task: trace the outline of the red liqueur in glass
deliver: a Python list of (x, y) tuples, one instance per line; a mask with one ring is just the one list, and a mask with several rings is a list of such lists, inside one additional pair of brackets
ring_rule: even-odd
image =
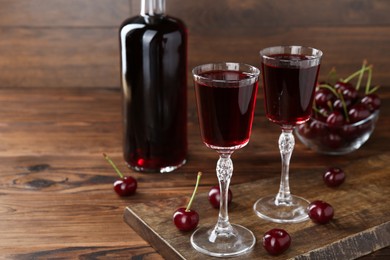
[[(288, 125), (293, 126), (304, 122), (308, 120), (312, 111), (312, 103), (319, 69), (319, 65), (308, 67), (296, 67), (292, 66), (288, 67), (283, 67), (275, 66), (262, 62), (263, 80), (265, 99), (266, 116), (272, 121), (280, 125)], [(281, 60), (292, 61), (309, 60), (311, 57), (295, 54), (277, 54), (271, 55), (269, 57)]]
[(234, 71), (220, 70), (201, 73), (200, 76), (211, 80), (237, 81), (237, 85), (219, 86), (212, 86), (195, 82), (195, 88), (197, 99), (198, 110), (200, 114), (199, 119), (200, 127), (203, 139), (206, 144), (219, 147), (228, 147), (239, 146), (247, 143), (250, 136), (258, 82), (257, 81), (251, 84), (239, 86), (238, 81), (249, 78), (248, 74), (238, 71)]

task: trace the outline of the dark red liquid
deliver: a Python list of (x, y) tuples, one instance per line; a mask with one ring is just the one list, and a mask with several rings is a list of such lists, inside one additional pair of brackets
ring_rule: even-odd
[(182, 164), (186, 158), (187, 148), (187, 59), (187, 33), (184, 25), (178, 20), (166, 16), (149, 18), (148, 22), (141, 16), (127, 20), (123, 23), (120, 30), (122, 82), (124, 97), (124, 158), (131, 167), (145, 171), (158, 171), (162, 168)]
[[(203, 140), (206, 144), (221, 147), (231, 147), (244, 144), (248, 142), (250, 136), (253, 118), (258, 82), (240, 87), (238, 85), (226, 87), (214, 87), (201, 84), (195, 82), (195, 88), (197, 99), (198, 114), (201, 132)], [(201, 74), (201, 76), (216, 79), (239, 79), (248, 78), (248, 75), (237, 71), (213, 71)]]
[[(290, 67), (277, 67), (262, 63), (263, 82), (265, 101), (266, 116), (272, 121), (278, 124), (291, 126), (302, 123), (308, 120), (311, 114), (313, 97), (319, 69), (319, 65), (306, 68)], [(281, 54), (283, 55), (274, 55), (270, 57), (281, 58), (285, 60), (304, 60), (309, 58), (299, 55)]]

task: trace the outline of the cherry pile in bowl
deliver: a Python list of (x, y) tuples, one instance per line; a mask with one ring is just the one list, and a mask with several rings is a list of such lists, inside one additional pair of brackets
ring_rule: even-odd
[[(342, 154), (346, 154), (358, 149), (367, 141), (374, 130), (379, 114), (379, 110), (381, 103), (379, 96), (375, 92), (380, 86), (371, 87), (372, 69), (372, 65), (367, 66), (366, 62), (363, 62), (362, 68), (343, 80), (337, 80), (332, 83), (326, 82), (318, 84), (314, 96), (312, 118), (304, 124), (300, 125), (296, 128), (295, 132), (301, 142), (313, 150), (320, 153), (337, 155)], [(361, 83), (365, 74), (368, 74), (365, 86)], [(356, 79), (357, 83), (353, 84), (351, 79)]]

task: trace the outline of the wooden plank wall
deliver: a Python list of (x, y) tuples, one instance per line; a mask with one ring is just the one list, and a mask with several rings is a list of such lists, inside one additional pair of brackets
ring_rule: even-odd
[[(258, 65), (258, 50), (271, 45), (286, 44), (296, 44), (314, 46), (325, 52), (321, 73), (323, 78), (334, 65), (342, 76), (350, 73), (342, 67), (353, 65), (357, 70), (364, 58), (375, 65), (374, 76), (374, 83), (390, 87), (390, 0), (281, 0), (277, 1), (269, 0), (167, 0), (167, 12), (173, 16), (180, 17), (187, 25), (190, 33), (189, 50), (189, 69), (198, 64), (214, 61), (238, 61)], [(119, 61), (117, 31), (122, 20), (139, 12), (139, 0), (0, 0), (0, 87), (100, 87), (119, 88)], [(237, 44), (243, 52), (235, 52)]]

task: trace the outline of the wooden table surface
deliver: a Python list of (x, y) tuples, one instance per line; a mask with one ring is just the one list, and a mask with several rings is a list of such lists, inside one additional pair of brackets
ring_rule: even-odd
[[(196, 174), (199, 170), (204, 172), (199, 192), (206, 192), (216, 181), (215, 172), (216, 154), (205, 147), (200, 140), (194, 104), (193, 92), (189, 90), (189, 148), (188, 163), (175, 172), (167, 174), (146, 174), (134, 173), (126, 169), (121, 156), (121, 119), (120, 106), (121, 94), (119, 90), (105, 89), (29, 88), (0, 88), (0, 221), (0, 255), (6, 258), (21, 259), (68, 257), (118, 257), (140, 259), (159, 259), (159, 255), (123, 221), (124, 208), (131, 203), (178, 196), (189, 196), (193, 187)], [(249, 145), (234, 155), (235, 170), (232, 184), (245, 183), (279, 174), (280, 164), (276, 141), (280, 130), (265, 119), (262, 106), (263, 98), (259, 95), (252, 137)], [(312, 169), (314, 174), (320, 174), (325, 167), (335, 165), (342, 167), (357, 162), (363, 158), (389, 152), (390, 92), (386, 87), (380, 92), (383, 100), (379, 124), (369, 141), (359, 150), (348, 155), (338, 157), (318, 155), (307, 149), (298, 140), (292, 159), (291, 172), (297, 172), (301, 169)], [(102, 157), (103, 152), (109, 154), (123, 171), (138, 178), (139, 186), (136, 194), (128, 198), (120, 198), (113, 192), (112, 184), (116, 177), (112, 169)], [(388, 255), (389, 249), (373, 253), (370, 257)], [(388, 203), (387, 197), (382, 203)]]
[[(321, 74), (322, 79), (331, 67), (336, 66), (343, 75), (357, 69), (364, 58), (375, 64), (375, 82), (384, 86), (379, 91), (382, 101), (380, 118), (375, 131), (367, 143), (360, 150), (344, 156), (324, 156), (312, 152), (297, 140), (291, 164), (291, 172), (312, 170), (315, 175), (330, 166), (347, 166), (367, 157), (390, 153), (390, 78), (389, 74), (390, 32), (389, 3), (383, 0), (363, 1), (328, 1), (318, 13), (315, 1), (282, 1), (244, 1), (240, 0), (222, 1), (186, 1), (172, 0), (168, 8), (171, 13), (184, 19), (190, 28), (188, 133), (189, 151), (187, 164), (175, 172), (167, 174), (143, 174), (129, 171), (122, 160), (121, 95), (119, 84), (117, 29), (120, 22), (129, 15), (129, 1), (131, 15), (138, 12), (138, 1), (118, 0), (71, 1), (27, 0), (1, 0), (0, 21), (0, 259), (65, 259), (70, 258), (93, 259), (163, 259), (154, 249), (123, 221), (124, 207), (136, 202), (191, 195), (197, 171), (204, 171), (199, 192), (205, 192), (217, 182), (215, 174), (216, 153), (203, 146), (200, 138), (190, 75), (190, 69), (197, 64), (220, 60), (239, 61), (258, 65), (257, 50), (271, 45), (296, 43), (315, 46), (325, 52)], [(233, 155), (235, 169), (232, 185), (262, 180), (280, 174), (280, 159), (277, 143), (280, 128), (268, 122), (264, 115), (262, 91), (259, 91), (251, 141), (248, 146)], [(123, 172), (137, 177), (139, 186), (136, 194), (128, 198), (119, 198), (111, 187), (117, 175), (102, 157), (103, 152), (111, 156)], [(390, 259), (390, 248), (385, 248), (362, 258), (364, 259)], [(298, 3), (307, 6), (309, 16), (303, 16)], [(285, 20), (276, 19), (281, 11)], [(389, 198), (384, 198), (380, 203), (389, 203)], [(291, 12), (301, 15), (286, 15)], [(294, 187), (294, 176), (290, 183)]]

